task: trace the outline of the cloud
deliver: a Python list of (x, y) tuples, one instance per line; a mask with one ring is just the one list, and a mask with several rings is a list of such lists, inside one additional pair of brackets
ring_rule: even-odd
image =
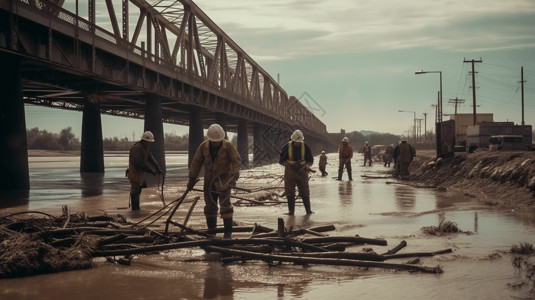
[(269, 1), (251, 0), (239, 5), (206, 0), (199, 0), (195, 2), (232, 38), (236, 37), (244, 48), (252, 49), (262, 57), (264, 53), (285, 53), (284, 57), (289, 57), (288, 53), (293, 53), (294, 57), (311, 54), (343, 53), (424, 47), (468, 51), (475, 49), (502, 49), (519, 48), (533, 45), (534, 39), (530, 32), (535, 26), (535, 2), (528, 0), (517, 0), (507, 1), (495, 0), (403, 1), (336, 0), (330, 1), (293, 1), (287, 0)]

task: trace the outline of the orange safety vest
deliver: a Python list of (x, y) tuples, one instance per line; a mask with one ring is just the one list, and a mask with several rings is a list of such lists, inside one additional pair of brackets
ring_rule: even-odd
[[(288, 162), (291, 164), (294, 164), (298, 162), (293, 159), (293, 149), (292, 142), (289, 142), (288, 149), (288, 154), (289, 158)], [(305, 144), (303, 143), (301, 143), (301, 158), (302, 160), (298, 163), (303, 165), (306, 163), (305, 158)]]

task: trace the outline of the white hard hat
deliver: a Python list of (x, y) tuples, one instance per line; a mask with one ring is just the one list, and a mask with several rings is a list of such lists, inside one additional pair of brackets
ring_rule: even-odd
[(368, 141), (365, 141), (365, 144), (368, 144)]
[(150, 131), (145, 131), (143, 134), (141, 139), (148, 142), (154, 142), (155, 140), (154, 141), (154, 136), (152, 132)]
[(322, 151), (322, 154), (325, 154), (325, 151)]
[(207, 136), (208, 140), (215, 142), (217, 142), (222, 141), (225, 137), (225, 132), (222, 127), (218, 124), (213, 124), (208, 128), (207, 132)]
[(303, 133), (299, 130), (295, 130), (292, 134), (291, 136), (291, 140), (295, 142), (302, 142), (304, 141), (304, 137)]
[(342, 142), (349, 142), (349, 139), (346, 137), (345, 136), (342, 140)]

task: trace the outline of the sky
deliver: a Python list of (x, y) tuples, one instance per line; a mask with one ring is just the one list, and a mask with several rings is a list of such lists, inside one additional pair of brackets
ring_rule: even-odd
[[(435, 109), (441, 82), (439, 73), (415, 75), (418, 70), (442, 72), (443, 107), (444, 121), (456, 109), (449, 99), (465, 99), (458, 107), (458, 113), (473, 113), (471, 64), (464, 61), (476, 60), (475, 66), (476, 113), (494, 113), (494, 121), (510, 121), (520, 124), (522, 120), (521, 107), (521, 67), (524, 67), (524, 116), (526, 124), (535, 126), (535, 0), (450, 0), (446, 1), (410, 0), (401, 1), (387, 0), (300, 0), (269, 0), (226, 1), (198, 0), (194, 2), (233, 40), (275, 79), (279, 79), (282, 87), (288, 95), (297, 97), (326, 124), (328, 132), (339, 132), (342, 128), (347, 132), (367, 130), (396, 134), (412, 132), (414, 117), (425, 120), (428, 131), (434, 127)], [(26, 107), (27, 128), (37, 127), (56, 132), (70, 125), (78, 137), (81, 129), (81, 113)], [(104, 137), (124, 137), (141, 136), (143, 121), (102, 115)], [(165, 132), (181, 134), (187, 133), (187, 127), (175, 125), (164, 125)]]

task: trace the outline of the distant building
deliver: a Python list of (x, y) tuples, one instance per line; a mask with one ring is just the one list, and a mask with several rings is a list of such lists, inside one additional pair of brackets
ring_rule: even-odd
[(516, 125), (512, 122), (482, 122), (477, 125), (467, 127), (466, 136), (466, 149), (471, 152), (478, 148), (489, 148), (489, 139), (491, 136), (506, 135), (513, 135), (522, 136), (522, 143), (525, 145), (524, 150), (530, 150), (532, 143), (532, 125)]
[[(466, 145), (467, 129), (469, 126), (473, 126), (473, 114), (469, 113), (464, 114), (454, 114), (450, 115), (450, 120), (455, 120), (455, 137), (457, 145)], [(476, 124), (484, 122), (493, 122), (493, 113), (481, 113), (476, 115)]]

